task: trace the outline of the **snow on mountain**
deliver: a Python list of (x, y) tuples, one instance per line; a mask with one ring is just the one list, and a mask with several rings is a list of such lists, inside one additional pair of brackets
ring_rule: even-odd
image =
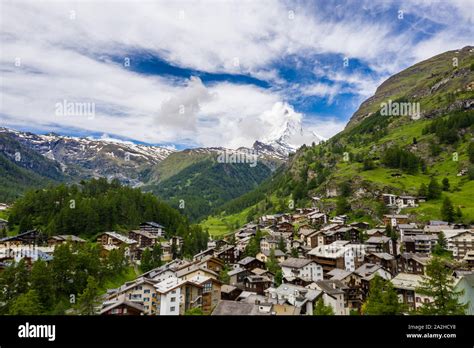
[(279, 103), (274, 106), (273, 113), (283, 114), (281, 125), (274, 127), (270, 133), (260, 141), (258, 141), (254, 144), (254, 148), (256, 147), (263, 151), (272, 152), (280, 156), (286, 156), (295, 151), (304, 144), (309, 145), (313, 143), (317, 144), (326, 139), (312, 131), (304, 130), (302, 123), (302, 115), (294, 111), (288, 104)]

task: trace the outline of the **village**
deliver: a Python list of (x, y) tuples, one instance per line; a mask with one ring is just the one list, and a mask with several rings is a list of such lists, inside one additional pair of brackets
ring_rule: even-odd
[[(361, 314), (361, 308), (369, 293), (371, 280), (377, 276), (391, 282), (400, 302), (413, 311), (433, 299), (416, 292), (426, 273), (426, 269), (440, 240), (444, 241), (446, 250), (450, 255), (450, 273), (457, 290), (463, 290), (461, 301), (468, 304), (466, 314), (474, 315), (474, 226), (437, 221), (431, 221), (424, 225), (412, 222), (409, 215), (396, 213), (383, 215), (383, 223), (374, 227), (365, 222), (352, 222), (344, 215), (331, 217), (314, 203), (311, 207), (295, 209), (292, 213), (265, 215), (220, 239), (210, 239), (206, 248), (190, 259), (178, 258), (183, 241), (180, 237), (164, 238), (165, 228), (157, 222), (143, 222), (138, 229), (124, 234), (116, 232), (101, 232), (96, 241), (104, 255), (115, 249), (122, 249), (131, 265), (139, 266), (143, 252), (157, 244), (161, 246), (162, 265), (146, 272), (114, 289), (107, 289), (95, 313), (101, 315), (183, 315), (195, 313), (207, 315), (312, 315), (318, 302), (322, 302), (336, 315)], [(37, 260), (51, 261), (55, 247), (63, 243), (86, 243), (84, 239), (71, 235), (58, 235), (47, 238), (35, 229), (0, 239), (0, 272), (12, 260), (26, 259), (29, 265)], [(380, 199), (392, 210), (418, 205), (418, 198), (385, 194)], [(5, 228), (8, 221), (0, 220), (0, 229)]]

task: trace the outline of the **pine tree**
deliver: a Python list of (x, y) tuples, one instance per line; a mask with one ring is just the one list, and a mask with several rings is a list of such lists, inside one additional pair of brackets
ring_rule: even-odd
[(417, 293), (427, 296), (433, 299), (433, 302), (424, 303), (420, 310), (421, 314), (434, 315), (460, 315), (465, 314), (465, 310), (468, 305), (459, 303), (459, 298), (464, 292), (455, 290), (454, 280), (451, 276), (450, 268), (448, 268), (445, 260), (439, 257), (433, 257), (426, 268), (426, 275), (420, 285), (416, 290)]
[(315, 305), (313, 312), (313, 315), (334, 315), (333, 307), (325, 305), (322, 298), (319, 298)]
[(428, 186), (428, 190), (427, 199), (435, 199), (440, 197), (441, 195), (442, 190), (437, 180), (433, 177), (432, 177), (430, 182)]
[(145, 248), (141, 254), (140, 265), (141, 270), (145, 273), (153, 269), (152, 264), (151, 266), (152, 261), (152, 257), (151, 252), (149, 248)]
[(455, 213), (454, 208), (449, 197), (445, 197), (445, 198), (442, 205), (441, 212), (442, 219), (448, 222), (454, 222), (455, 218)]
[(37, 294), (42, 307), (45, 309), (51, 308), (54, 303), (55, 296), (54, 292), (54, 288), (53, 277), (51, 269), (44, 260), (37, 260), (33, 265), (30, 274), (30, 288), (36, 291)]
[(287, 250), (285, 241), (284, 240), (282, 236), (280, 236), (278, 244), (278, 249), (285, 253), (286, 253)]
[(81, 314), (90, 315), (95, 314), (96, 308), (100, 302), (98, 298), (99, 298), (99, 288), (97, 283), (93, 276), (89, 276), (87, 280), (87, 286), (81, 294), (79, 295), (78, 300), (77, 308)]
[(37, 292), (34, 290), (29, 290), (28, 292), (20, 295), (15, 299), (11, 305), (9, 313), (11, 315), (41, 315), (43, 310)]
[(442, 190), (445, 191), (449, 191), (450, 187), (449, 179), (447, 178), (443, 178), (442, 183)]
[(271, 273), (276, 274), (276, 273), (280, 268), (278, 261), (275, 255), (275, 250), (273, 247), (270, 251), (270, 254), (267, 260), (266, 265), (267, 271), (268, 269)]
[(366, 301), (362, 307), (362, 312), (367, 315), (392, 315), (403, 314), (406, 310), (405, 306), (398, 301), (398, 296), (390, 281), (385, 280), (377, 274), (376, 274), (370, 282), (370, 287), (369, 294)]

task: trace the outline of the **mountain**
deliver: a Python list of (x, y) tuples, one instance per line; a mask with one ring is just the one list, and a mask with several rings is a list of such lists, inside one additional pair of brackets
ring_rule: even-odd
[(95, 139), (68, 137), (55, 134), (39, 135), (27, 132), (23, 132), (2, 128), (0, 130), (1, 134), (6, 134), (26, 147), (59, 165), (62, 172), (73, 178), (82, 179), (104, 177), (109, 179), (116, 178), (122, 182), (134, 187), (143, 185), (147, 178), (150, 168), (164, 159), (175, 150), (166, 148), (136, 144), (129, 142), (122, 142), (112, 139)]
[(0, 128), (0, 201), (10, 201), (14, 199), (21, 193), (27, 189), (35, 187), (43, 187), (50, 183), (54, 183), (66, 180), (67, 176), (63, 173), (59, 164), (44, 157), (15, 139), (10, 133), (4, 132)]
[[(382, 213), (389, 212), (380, 201), (381, 193), (413, 195), (426, 195), (431, 180), (447, 182), (441, 196), (434, 196), (416, 208), (406, 209), (401, 211), (412, 215), (413, 220), (423, 222), (433, 219), (442, 219), (441, 208), (444, 198), (450, 198), (455, 208), (461, 211), (462, 217), (457, 217), (458, 221), (474, 222), (474, 203), (472, 197), (474, 183), (474, 47), (466, 47), (460, 50), (446, 52), (410, 67), (386, 80), (368, 100), (364, 101), (352, 117), (344, 130), (327, 141), (311, 146), (303, 146), (269, 179), (257, 188), (221, 206), (214, 216), (203, 222), (203, 226), (209, 228), (211, 233), (223, 233), (230, 230), (226, 227), (240, 225), (262, 214), (287, 211), (291, 207), (290, 200), (294, 201), (296, 207), (311, 204), (311, 197), (319, 196), (322, 209), (335, 213), (347, 213), (354, 219), (363, 219), (379, 224)], [(390, 112), (386, 112), (389, 105)]]

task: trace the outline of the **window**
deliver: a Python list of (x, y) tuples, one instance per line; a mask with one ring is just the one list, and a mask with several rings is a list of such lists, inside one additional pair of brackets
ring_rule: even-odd
[(174, 290), (170, 293), (175, 294), (176, 294), (176, 290)]
[(151, 290), (147, 289), (145, 290), (144, 291), (145, 295), (146, 294), (150, 293), (150, 291)]
[(170, 311), (173, 312), (175, 311), (175, 307), (173, 306), (174, 307), (170, 307)]
[(176, 297), (171, 297), (170, 302), (176, 302)]

